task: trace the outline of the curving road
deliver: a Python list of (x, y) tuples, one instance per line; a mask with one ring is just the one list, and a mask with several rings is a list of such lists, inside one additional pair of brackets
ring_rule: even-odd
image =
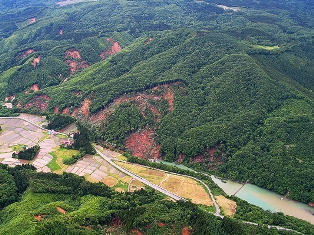
[(118, 165), (114, 162), (110, 158), (106, 156), (100, 151), (95, 147), (96, 152), (110, 164), (115, 167), (115, 168), (137, 180), (143, 183), (168, 196), (172, 198), (177, 201), (179, 200), (183, 200), (186, 201), (186, 199), (179, 196), (173, 193), (172, 193), (165, 189), (159, 186), (154, 184), (147, 180), (143, 178), (124, 168)]
[[(0, 117), (0, 119), (19, 119), (29, 123), (43, 130), (48, 131), (48, 129), (42, 127), (42, 126), (35, 123), (27, 119), (20, 117)], [(66, 135), (67, 137), (67, 134), (55, 131), (56, 134)]]
[[(184, 198), (180, 197), (180, 196), (170, 192), (167, 190), (159, 186), (154, 184), (143, 178), (124, 168), (118, 165), (114, 162), (110, 158), (106, 156), (100, 151), (95, 147), (96, 152), (110, 164), (120, 171), (145, 184), (166, 195), (172, 198), (177, 201), (180, 200), (188, 201)], [(215, 216), (222, 218), (225, 217), (220, 214), (221, 211), (209, 187), (202, 181), (194, 177), (186, 175), (179, 174), (171, 172), (173, 174), (188, 177), (193, 179), (199, 182), (204, 185), (204, 186), (208, 191), (210, 195), (216, 209)], [(27, 122), (43, 130), (48, 130), (41, 126), (27, 119), (20, 117), (0, 117), (0, 119), (19, 119)], [(282, 230), (294, 232), (298, 234), (302, 234), (302, 233), (294, 230), (278, 226), (268, 225), (266, 226), (269, 228), (275, 228), (279, 230)], [(241, 221), (244, 223), (252, 225), (259, 226), (259, 224), (251, 222), (245, 221)], [(201, 173), (208, 176), (210, 176), (209, 175), (205, 173)], [(58, 133), (58, 134), (62, 134), (67, 135), (63, 133)], [(148, 167), (154, 169), (156, 168)]]

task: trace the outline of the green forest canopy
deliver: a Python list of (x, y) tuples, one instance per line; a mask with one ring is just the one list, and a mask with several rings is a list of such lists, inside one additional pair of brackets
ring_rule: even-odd
[[(201, 163), (193, 165), (204, 170), (215, 169), (217, 174), (243, 182), (247, 181), (285, 195), (289, 190), (291, 198), (308, 203), (314, 200), (313, 147), (314, 134), (313, 117), (314, 58), (313, 41), (313, 8), (308, 1), (298, 1), (298, 5), (290, 1), (218, 1), (217, 4), (240, 8), (239, 11), (224, 9), (210, 1), (110, 1), (105, 0), (59, 7), (53, 2), (14, 1), (1, 2), (0, 51), (0, 96), (2, 100), (9, 95), (15, 95), (14, 104), (36, 113), (43, 111), (50, 113), (67, 108), (71, 112), (81, 105), (83, 100), (92, 100), (88, 110), (93, 115), (123, 95), (139, 92), (150, 93), (156, 86), (167, 85), (174, 86), (174, 109), (170, 111), (164, 104), (160, 117), (156, 118), (153, 113), (142, 113), (134, 102), (113, 110), (102, 126), (93, 126), (95, 140), (103, 140), (120, 148), (125, 149), (125, 140), (130, 134), (145, 128), (152, 128), (155, 134), (155, 141), (160, 147), (160, 155), (171, 161), (175, 161), (183, 155), (185, 164), (192, 164), (195, 156), (204, 155), (210, 149), (222, 148), (216, 152), (217, 162), (205, 157)], [(99, 53), (109, 50), (115, 40), (123, 49), (103, 61)], [(66, 50), (77, 50), (80, 55), (67, 62)], [(78, 70), (71, 75), (69, 63), (76, 63)], [(35, 84), (40, 88), (39, 92), (29, 89)], [(40, 57), (40, 62), (34, 65), (34, 60)]]

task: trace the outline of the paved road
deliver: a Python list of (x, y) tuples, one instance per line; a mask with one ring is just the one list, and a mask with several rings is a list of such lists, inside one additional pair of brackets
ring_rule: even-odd
[(172, 198), (177, 201), (180, 200), (187, 200), (183, 198), (173, 193), (172, 193), (165, 189), (159, 186), (154, 184), (143, 178), (120, 166), (113, 162), (110, 158), (106, 156), (100, 151), (96, 148), (95, 147), (96, 152), (110, 164), (115, 167), (115, 168), (137, 180), (147, 185), (164, 194)]
[(191, 178), (199, 182), (204, 185), (204, 186), (208, 191), (210, 195), (214, 205), (216, 209), (216, 211), (214, 215), (221, 218), (225, 217), (221, 215), (220, 212), (221, 212), (219, 207), (210, 189), (207, 184), (206, 184), (202, 181), (194, 177), (186, 175), (183, 175), (183, 176)]
[[(0, 119), (17, 119), (22, 120), (31, 124), (43, 130), (44, 130), (48, 131), (49, 130), (44, 128), (40, 125), (38, 125), (38, 124), (27, 119), (22, 117), (0, 117)], [(56, 134), (59, 134), (67, 136), (67, 134), (55, 131)]]

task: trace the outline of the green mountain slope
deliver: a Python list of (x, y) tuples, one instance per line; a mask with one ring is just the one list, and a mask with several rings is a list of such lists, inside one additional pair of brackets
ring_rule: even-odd
[[(178, 0), (173, 2), (163, 1), (102, 1), (63, 6), (51, 5), (34, 5), (31, 11), (26, 5), (7, 10), (0, 17), (5, 23), (0, 28), (2, 37), (0, 43), (0, 70), (1, 98), (11, 100), (14, 94), (13, 105), (24, 111), (35, 112), (63, 113), (74, 116), (87, 125), (94, 132), (94, 139), (130, 152), (141, 157), (162, 157), (171, 161), (181, 161), (206, 171), (213, 170), (217, 173), (232, 179), (251, 182), (282, 194), (289, 192), (290, 197), (307, 203), (314, 201), (313, 146), (313, 77), (314, 63), (312, 6), (306, 1), (298, 1), (298, 5), (290, 1), (222, 1), (215, 3), (208, 1), (188, 1)], [(225, 11), (221, 5), (229, 7)]]
[[(1, 181), (7, 188), (0, 187), (0, 194), (7, 189), (12, 189), (0, 199), (11, 199), (5, 207), (1, 203), (0, 224), (0, 234), (29, 234), (78, 234), (82, 235), (101, 234), (197, 234), (217, 234), (222, 235), (235, 234), (267, 234), (271, 235), (286, 234), (298, 234), (290, 231), (280, 231), (275, 228), (270, 229), (266, 227), (243, 223), (235, 219), (228, 217), (222, 219), (204, 211), (190, 202), (175, 202), (168, 200), (164, 196), (157, 193), (152, 189), (140, 190), (130, 193), (117, 193), (102, 183), (91, 183), (76, 175), (65, 173), (58, 175), (50, 173), (37, 173), (26, 166), (20, 166), (8, 169), (0, 164), (1, 175), (9, 179), (5, 182)], [(241, 210), (251, 209), (259, 213), (254, 216), (258, 219), (262, 215), (268, 215), (267, 223), (285, 226), (303, 233), (313, 233), (313, 226), (306, 222), (290, 217), (284, 216), (280, 213), (273, 214), (247, 205), (242, 201)], [(19, 197), (20, 201), (12, 203)], [(13, 199), (11, 194), (15, 194)]]

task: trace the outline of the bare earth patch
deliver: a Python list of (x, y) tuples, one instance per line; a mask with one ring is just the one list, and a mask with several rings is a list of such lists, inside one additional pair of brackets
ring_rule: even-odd
[(58, 212), (64, 214), (66, 214), (66, 211), (62, 208), (58, 206), (57, 209)]
[(134, 156), (145, 159), (150, 158), (157, 158), (159, 155), (159, 150), (160, 146), (155, 143), (155, 134), (153, 130), (151, 129), (144, 129), (132, 134), (127, 138), (126, 143), (126, 148), (130, 150)]
[(222, 209), (224, 213), (227, 216), (231, 216), (232, 218), (236, 212), (236, 206), (237, 208), (236, 202), (232, 201), (233, 200), (228, 199), (221, 195), (217, 196), (215, 196), (216, 200), (218, 204)]
[(109, 49), (105, 50), (100, 53), (100, 56), (102, 60), (106, 59), (108, 56), (118, 53), (122, 49), (118, 42), (112, 40), (114, 39), (110, 38), (107, 38), (107, 41), (110, 43), (112, 43), (111, 47)]
[(34, 217), (37, 221), (41, 221), (42, 217), (41, 215), (35, 215)]
[(119, 181), (115, 178), (111, 176), (108, 176), (102, 180), (103, 183), (110, 187), (112, 187), (116, 185)]
[(124, 192), (124, 189), (120, 188), (115, 188), (115, 191), (118, 192)]
[(163, 172), (164, 171), (154, 170), (141, 166), (125, 163), (119, 162), (115, 162), (119, 165), (150, 181), (151, 182), (164, 188), (174, 193), (186, 198), (191, 199), (193, 203), (206, 205), (212, 207), (213, 203), (210, 197), (203, 187), (196, 181), (190, 178), (182, 176), (175, 175)]
[(24, 106), (25, 109), (28, 109), (33, 107), (38, 108), (42, 111), (44, 111), (48, 108), (50, 97), (46, 95), (36, 95), (33, 99), (26, 104)]
[(69, 75), (71, 75), (77, 71), (80, 71), (88, 67), (89, 66), (87, 61), (82, 58), (78, 50), (74, 49), (67, 49), (64, 56), (64, 61), (70, 68)]

